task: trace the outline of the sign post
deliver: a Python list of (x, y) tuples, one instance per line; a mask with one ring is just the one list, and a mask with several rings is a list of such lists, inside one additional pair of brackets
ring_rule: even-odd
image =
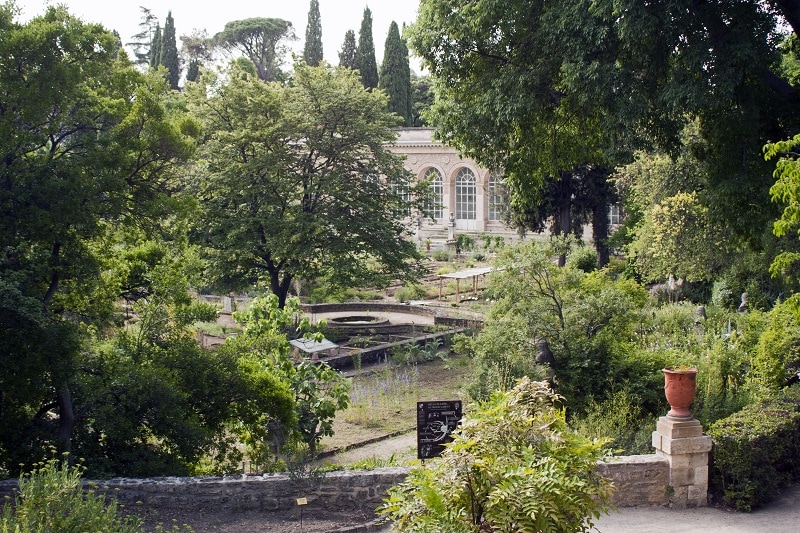
[(417, 402), (417, 457), (422, 460), (440, 456), (444, 449), (444, 445), (452, 441), (451, 433), (457, 428), (462, 416), (462, 403), (459, 399), (455, 401), (439, 401)]

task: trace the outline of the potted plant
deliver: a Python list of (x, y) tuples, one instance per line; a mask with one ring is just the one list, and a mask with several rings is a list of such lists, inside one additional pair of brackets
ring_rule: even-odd
[(424, 242), (425, 246), (427, 252), (430, 252), (431, 246), (431, 241), (428, 239), (427, 238)]
[(665, 367), (662, 371), (665, 377), (665, 395), (671, 408), (667, 415), (674, 418), (691, 418), (691, 413), (689, 408), (695, 398), (697, 368), (686, 366), (677, 366), (675, 367)]

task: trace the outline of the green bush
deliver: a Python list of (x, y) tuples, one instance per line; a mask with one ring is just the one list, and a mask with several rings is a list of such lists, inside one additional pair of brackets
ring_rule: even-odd
[(615, 449), (614, 453), (620, 455), (649, 454), (652, 450), (652, 431), (655, 426), (655, 417), (646, 416), (641, 406), (633, 402), (636, 395), (626, 390), (619, 390), (600, 403), (591, 402), (585, 415), (577, 418), (571, 422), (572, 427), (581, 435), (588, 438), (610, 438)]
[(141, 521), (135, 517), (119, 517), (115, 500), (107, 502), (104, 495), (98, 495), (92, 490), (84, 491), (81, 480), (82, 469), (78, 467), (70, 467), (58, 459), (53, 459), (35, 466), (31, 473), (22, 475), (19, 480), (19, 491), (13, 505), (5, 505), (0, 522), (0, 531), (21, 533), (46, 532), (70, 533), (97, 532), (133, 533), (141, 531)]
[(447, 250), (435, 250), (432, 254), (433, 259), (440, 262), (446, 262), (451, 260), (451, 253)]
[(425, 287), (421, 284), (418, 283), (414, 284), (409, 283), (397, 289), (394, 294), (395, 297), (401, 304), (412, 300), (425, 298)]
[(587, 246), (576, 246), (571, 248), (567, 256), (567, 264), (577, 269), (587, 273), (591, 272), (597, 269), (597, 263), (598, 259), (596, 251), (594, 249)]
[(767, 503), (776, 497), (780, 489), (800, 479), (800, 449), (797, 445), (800, 440), (800, 387), (795, 386), (784, 390), (772, 397), (750, 405), (739, 412), (710, 426), (707, 431), (714, 441), (713, 461), (710, 479), (710, 489), (713, 495), (721, 498), (724, 503), (743, 511), (749, 511)]
[(582, 438), (570, 430), (558, 405), (559, 399), (544, 382), (534, 382), (524, 379), (510, 391), (493, 394), (489, 401), (475, 408), (463, 418), (452, 443), (448, 445), (440, 458), (423, 467), (413, 468), (405, 482), (390, 489), (386, 503), (378, 510), (393, 522), (393, 530), (407, 533), (509, 531), (579, 532), (592, 529), (592, 519), (607, 511), (611, 492), (611, 484), (596, 472), (597, 461), (604, 455), (606, 441)]
[(753, 360), (752, 381), (758, 391), (778, 390), (786, 385), (787, 381), (800, 370), (800, 326), (794, 306), (794, 302), (791, 300), (775, 306), (768, 316), (769, 323), (759, 337)]

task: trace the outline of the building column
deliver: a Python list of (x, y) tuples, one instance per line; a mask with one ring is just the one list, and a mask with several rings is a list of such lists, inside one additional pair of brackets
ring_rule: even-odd
[(707, 506), (707, 500), (709, 473), (709, 453), (712, 448), (712, 437), (703, 434), (703, 430), (699, 421), (689, 417), (684, 418), (678, 417), (664, 416), (659, 418), (656, 431), (653, 432), (652, 443), (656, 450), (656, 455), (667, 459), (670, 467), (669, 494), (670, 507), (682, 509)]

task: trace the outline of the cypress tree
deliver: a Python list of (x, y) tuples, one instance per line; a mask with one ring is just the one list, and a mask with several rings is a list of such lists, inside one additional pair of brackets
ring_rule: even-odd
[(372, 30), (372, 16), (369, 7), (365, 8), (360, 30), (358, 44), (356, 51), (355, 62), (356, 69), (360, 71), (362, 82), (365, 88), (370, 89), (378, 87), (378, 74)]
[(341, 50), (339, 53), (339, 66), (351, 69), (355, 69), (356, 43), (354, 30), (347, 30)]
[(161, 52), (161, 48), (162, 34), (160, 24), (156, 23), (155, 31), (153, 35), (149, 52), (150, 55), (149, 60), (149, 64), (151, 68), (157, 68), (161, 63), (160, 58)]
[(199, 76), (199, 72), (200, 62), (196, 59), (191, 59), (188, 65), (187, 69), (186, 80), (189, 81), (196, 81)]
[(305, 42), (303, 56), (306, 63), (311, 66), (318, 66), (323, 59), (323, 49), (322, 38), (321, 19), (319, 9), (319, 0), (311, 0), (308, 16), (308, 21), (306, 29)]
[(411, 125), (412, 115), (410, 66), (407, 47), (400, 35), (398, 25), (392, 20), (386, 41), (381, 69), (379, 86), (387, 93), (389, 110), (403, 117), (405, 126)]
[(176, 35), (174, 21), (170, 11), (167, 16), (161, 40), (160, 65), (165, 66), (169, 74), (168, 78), (170, 86), (174, 91), (179, 88), (178, 84), (180, 79), (180, 66), (176, 41)]

